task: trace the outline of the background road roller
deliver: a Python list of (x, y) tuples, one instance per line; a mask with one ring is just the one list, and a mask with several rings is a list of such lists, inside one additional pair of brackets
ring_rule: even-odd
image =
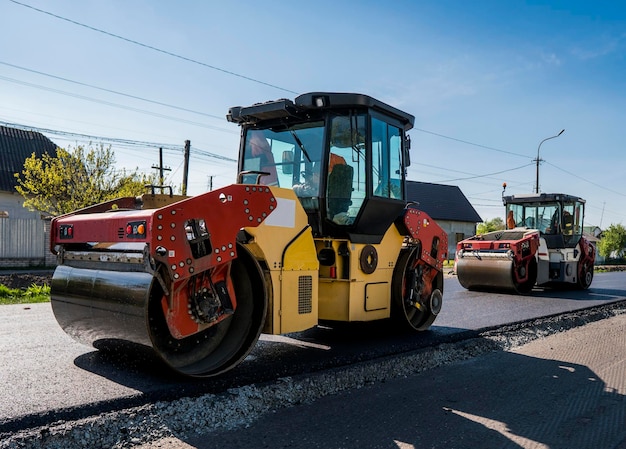
[(433, 323), (442, 306), (443, 279), (442, 267), (447, 255), (447, 234), (426, 214), (405, 201), (405, 174), (409, 161), (409, 140), (406, 132), (413, 127), (414, 117), (366, 95), (342, 93), (307, 93), (294, 98), (229, 109), (227, 120), (241, 126), (237, 184), (192, 197), (147, 193), (140, 197), (120, 198), (53, 219), (51, 248), (59, 260), (51, 284), (51, 301), (56, 320), (70, 336), (99, 348), (122, 340), (149, 346), (174, 370), (189, 376), (214, 376), (233, 368), (248, 355), (261, 333), (279, 334), (300, 331), (316, 326), (320, 321), (350, 322), (395, 319), (414, 331), (426, 330)]
[(507, 229), (474, 236), (458, 243), (455, 261), (455, 269), (460, 284), (467, 289), (497, 289), (527, 294), (535, 285), (557, 287), (573, 286), (586, 290), (592, 282), (595, 256), (595, 249), (583, 235), (584, 200), (578, 197), (564, 194), (542, 194), (503, 196), (507, 214)]

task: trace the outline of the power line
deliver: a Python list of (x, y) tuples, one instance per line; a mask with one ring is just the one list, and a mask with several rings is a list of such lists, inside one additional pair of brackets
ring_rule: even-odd
[[(468, 175), (472, 175), (470, 176), (478, 178), (491, 176), (489, 174), (485, 175), (479, 175), (469, 172), (454, 169), (447, 167), (436, 166), (434, 165), (422, 163), (421, 162), (413, 164), (422, 166), (436, 169), (443, 170), (447, 172), (453, 172)], [(514, 168), (505, 170), (503, 172), (516, 170), (533, 164), (529, 163), (529, 164)], [(464, 178), (467, 179), (472, 179), (470, 178)], [(501, 171), (497, 173), (502, 173)]]
[(451, 140), (470, 145), (486, 149), (493, 151), (499, 152), (525, 158), (531, 158), (530, 156), (522, 154), (500, 149), (483, 145), (452, 137), (426, 130), (418, 128), (413, 128), (417, 131), (433, 135)]
[(457, 170), (452, 169), (445, 167), (441, 167), (433, 165), (421, 163), (417, 163), (414, 165), (418, 165), (442, 170), (449, 172), (453, 172), (470, 175), (471, 176), (460, 178), (450, 179), (437, 182), (450, 182), (464, 180), (469, 180), (489, 177), (495, 175), (517, 170), (532, 165), (532, 163), (530, 163), (517, 167), (496, 172), (485, 174), (479, 175), (468, 172)]
[(12, 78), (6, 77), (0, 75), (0, 79), (18, 84), (24, 85), (28, 87), (32, 87), (51, 92), (84, 100), (113, 107), (157, 117), (201, 127), (218, 131), (234, 134), (238, 134), (237, 132), (199, 122), (184, 119), (170, 116), (142, 109), (132, 107), (90, 97), (69, 92), (36, 84)]
[(165, 50), (125, 37), (67, 18), (29, 5), (15, 0), (8, 0), (13, 3), (70, 23), (112, 37), (170, 56), (189, 62), (224, 73), (283, 91), (295, 94), (299, 94), (297, 92), (247, 76), (212, 65), (187, 57)]
[[(161, 148), (169, 150), (178, 151), (182, 150), (182, 145), (176, 145), (153, 142), (132, 140), (128, 139), (116, 138), (90, 135), (58, 130), (29, 126), (10, 122), (0, 121), (0, 125), (30, 131), (35, 131), (46, 134), (59, 135), (59, 136), (77, 138), (84, 140), (91, 141), (95, 140), (107, 143), (113, 143), (117, 145), (131, 147), (142, 147)], [(202, 155), (215, 159), (230, 162), (238, 162), (234, 159), (204, 150), (199, 150)]]
[(161, 147), (171, 149), (177, 149), (181, 146), (176, 146), (169, 144), (151, 142), (117, 138), (104, 137), (71, 132), (38, 127), (30, 126), (4, 121), (0, 121), (0, 125), (29, 131), (29, 130), (56, 135), (86, 139), (97, 140), (105, 142), (118, 143), (137, 146), (149, 147), (153, 147), (157, 148)]
[(621, 196), (626, 196), (626, 194), (610, 189), (605, 186), (596, 183), (588, 180), (580, 176), (566, 170), (560, 167), (550, 163), (546, 161), (543, 162), (545, 162), (549, 165), (561, 171), (579, 179), (595, 186), (602, 189)]
[(487, 177), (504, 173), (521, 169), (526, 167), (532, 165), (532, 163), (530, 163), (515, 168), (503, 170), (502, 171), (494, 172), (482, 175), (478, 175), (470, 177), (452, 179), (441, 181), (442, 182), (450, 182), (463, 180), (467, 180), (479, 178)]
[(427, 164), (419, 162), (420, 163), (413, 163), (410, 165), (417, 165), (425, 167), (437, 169), (442, 170), (448, 172), (452, 172), (470, 175), (474, 175), (471, 173), (467, 172), (453, 169), (446, 167), (442, 167), (429, 164)]
[(214, 153), (194, 147), (194, 153), (207, 156), (229, 162), (238, 162), (238, 160), (233, 158), (229, 158), (224, 156), (217, 155)]
[[(214, 115), (177, 106), (125, 93), (77, 81), (28, 68), (23, 67), (2, 61), (0, 61), (0, 64), (21, 70), (48, 77), (67, 82), (99, 90), (106, 92), (155, 104), (179, 110), (217, 119), (224, 121), (226, 117)], [(13, 79), (7, 79), (13, 81)]]

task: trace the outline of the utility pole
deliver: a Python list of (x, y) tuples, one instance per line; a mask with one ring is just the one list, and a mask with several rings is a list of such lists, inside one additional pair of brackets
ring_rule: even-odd
[(539, 194), (539, 165), (542, 160), (540, 157), (539, 153), (541, 146), (545, 141), (559, 137), (565, 130), (566, 129), (562, 129), (557, 135), (549, 137), (545, 139), (540, 142), (537, 151), (537, 158), (533, 161), (536, 161), (536, 184), (535, 193)]
[(602, 224), (603, 218), (606, 202), (603, 202), (603, 206), (602, 211), (600, 222), (599, 228), (602, 229)]
[(158, 166), (154, 165), (153, 164), (151, 168), (160, 170), (159, 171), (159, 183), (161, 187), (163, 186), (164, 178), (164, 171), (171, 171), (171, 168), (167, 167), (164, 167), (163, 162), (163, 151), (161, 146), (159, 149), (159, 164)]
[(208, 191), (212, 191), (213, 189), (213, 175), (209, 175), (208, 178)]
[(187, 195), (188, 174), (189, 168), (190, 146), (190, 140), (185, 140), (184, 159), (184, 168), (182, 188), (182, 193), (183, 195)]

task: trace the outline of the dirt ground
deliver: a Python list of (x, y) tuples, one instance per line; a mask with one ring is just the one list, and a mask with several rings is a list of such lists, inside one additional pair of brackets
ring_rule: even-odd
[(14, 289), (18, 288), (21, 289), (26, 289), (34, 284), (38, 286), (50, 285), (52, 277), (52, 271), (48, 272), (36, 273), (18, 273), (4, 274), (0, 275), (0, 285), (4, 285), (9, 288)]

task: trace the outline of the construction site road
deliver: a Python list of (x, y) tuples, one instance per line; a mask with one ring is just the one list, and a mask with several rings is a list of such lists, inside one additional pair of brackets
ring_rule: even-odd
[[(504, 432), (544, 444), (541, 432), (513, 428), (512, 417), (496, 407), (525, 405), (537, 387), (558, 405), (564, 395), (582, 401), (592, 393), (588, 385), (578, 397), (571, 391), (551, 390), (550, 376), (571, 372), (554, 364), (528, 360), (532, 355), (501, 351), (535, 339), (560, 338), (566, 329), (600, 320), (604, 324), (620, 318), (626, 298), (626, 272), (597, 274), (589, 291), (555, 291), (538, 289), (525, 296), (464, 291), (454, 277), (446, 279), (444, 308), (431, 331), (411, 336), (375, 323), (338, 329), (318, 328), (306, 332), (278, 337), (265, 336), (251, 355), (239, 368), (220, 378), (203, 381), (181, 379), (166, 371), (157, 359), (136, 349), (119, 354), (104, 354), (73, 342), (57, 327), (48, 305), (0, 306), (0, 349), (4, 362), (0, 371), (3, 388), (0, 392), (0, 447), (131, 447), (169, 435), (202, 448), (196, 433), (252, 426), (274, 409), (278, 414), (286, 406), (313, 401), (333, 401), (334, 394), (343, 395), (342, 405), (319, 406), (335, 421), (352, 412), (361, 417), (362, 423), (329, 431), (329, 438), (345, 436), (347, 441), (332, 440), (329, 446), (318, 445), (314, 431), (308, 440), (281, 443), (271, 435), (252, 447), (376, 447), (410, 447), (429, 432), (439, 432), (451, 439), (456, 425), (471, 416), (486, 417), (485, 428), (502, 440)], [(581, 360), (576, 372), (590, 375), (601, 388), (618, 391), (596, 409), (601, 411), (617, 402), (621, 415), (610, 415), (624, 430), (623, 378), (624, 330), (615, 333), (618, 343), (601, 336), (582, 340), (567, 338), (574, 344), (608, 356), (622, 370), (617, 383), (601, 373), (601, 369)], [(381, 396), (399, 411), (387, 414), (380, 404), (352, 403), (352, 394), (398, 382), (404, 391), (399, 397)], [(387, 423), (387, 427), (405, 426), (410, 438), (381, 441), (367, 435), (367, 428), (377, 428), (369, 420)], [(616, 447), (603, 445), (573, 446), (503, 444), (499, 446), (467, 445), (457, 439), (455, 444), (429, 447)], [(454, 408), (456, 395), (464, 391), (480, 404)], [(438, 371), (460, 365), (456, 388), (451, 378), (444, 382)], [(538, 424), (534, 412), (520, 409), (519, 419), (526, 419), (531, 428)], [(438, 427), (441, 410), (454, 421), (447, 430)], [(451, 400), (437, 413), (427, 405), (439, 394), (438, 404)], [(515, 383), (528, 393), (503, 393)], [(525, 380), (514, 380), (513, 374), (524, 374)], [(589, 420), (589, 411), (575, 419)], [(500, 356), (504, 364), (491, 366)], [(362, 401), (377, 395), (373, 392), (366, 394)], [(242, 447), (235, 442), (220, 447)], [(235, 438), (244, 432), (233, 431), (230, 437)], [(308, 431), (321, 424), (314, 420)], [(354, 435), (360, 428), (364, 436)]]
[(510, 448), (541, 449), (626, 449), (626, 309), (622, 314), (533, 341), (508, 351), (496, 351), (414, 375), (376, 383), (318, 399), (312, 403), (299, 405), (265, 414), (252, 423), (227, 431), (200, 433), (183, 438), (169, 437), (137, 447), (142, 449), (305, 448), (483, 449)]

